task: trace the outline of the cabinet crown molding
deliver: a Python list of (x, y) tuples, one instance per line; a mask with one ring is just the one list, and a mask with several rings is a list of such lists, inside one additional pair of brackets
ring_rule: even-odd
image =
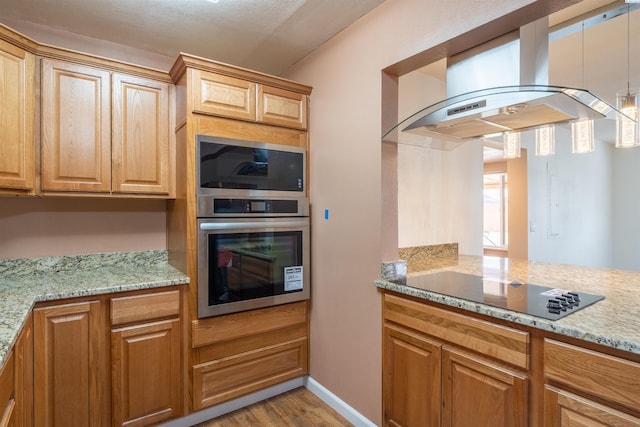
[(192, 68), (228, 76), (242, 79), (253, 82), (300, 93), (306, 95), (311, 95), (312, 87), (304, 84), (259, 72), (204, 58), (184, 53), (180, 53), (169, 73), (175, 83), (177, 83), (185, 72), (187, 68)]

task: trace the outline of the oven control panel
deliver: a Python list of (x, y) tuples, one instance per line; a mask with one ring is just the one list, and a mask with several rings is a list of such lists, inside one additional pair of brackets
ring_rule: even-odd
[(296, 217), (309, 215), (309, 201), (305, 198), (276, 198), (272, 199), (258, 198), (223, 198), (211, 196), (198, 196), (198, 217), (258, 217), (262, 216), (266, 217), (271, 216)]

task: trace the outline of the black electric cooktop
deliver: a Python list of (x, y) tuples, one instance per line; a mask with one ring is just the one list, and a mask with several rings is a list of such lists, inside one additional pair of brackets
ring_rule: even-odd
[(559, 319), (598, 301), (604, 299), (604, 296), (572, 291), (571, 289), (561, 289), (517, 282), (504, 282), (479, 276), (449, 271), (408, 277), (403, 284), (415, 288), (454, 297), (552, 320)]

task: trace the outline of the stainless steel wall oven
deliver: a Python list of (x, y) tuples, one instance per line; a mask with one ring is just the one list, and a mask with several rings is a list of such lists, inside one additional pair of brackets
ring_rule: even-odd
[[(198, 136), (197, 142), (198, 172), (197, 182), (198, 190), (198, 316), (202, 318), (308, 299), (310, 294), (309, 204), (305, 189), (306, 157), (304, 149), (271, 144)], [(224, 156), (230, 160), (221, 161)]]

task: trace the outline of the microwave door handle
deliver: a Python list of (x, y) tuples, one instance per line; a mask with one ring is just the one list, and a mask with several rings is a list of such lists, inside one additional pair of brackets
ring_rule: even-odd
[(280, 222), (273, 223), (267, 222), (239, 222), (217, 223), (200, 223), (200, 230), (225, 230), (243, 228), (251, 228), (294, 227), (298, 227), (306, 225), (306, 222), (296, 221), (284, 221)]

